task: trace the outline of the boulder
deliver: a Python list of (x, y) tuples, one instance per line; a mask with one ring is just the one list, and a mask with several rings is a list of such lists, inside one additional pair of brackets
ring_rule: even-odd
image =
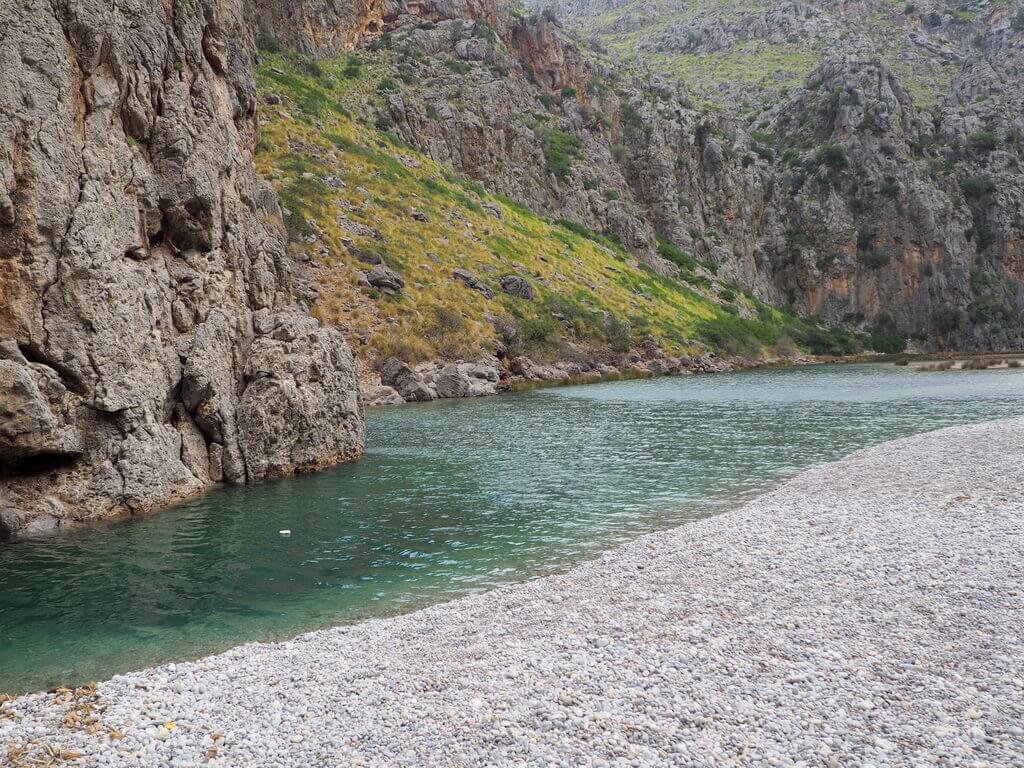
[(22, 526), (21, 520), (13, 511), (0, 508), (0, 541), (8, 540), (15, 537)]
[(497, 362), (491, 363), (479, 362), (481, 363), (464, 363), (460, 365), (460, 369), (465, 374), (471, 378), (492, 382), (497, 382), (500, 378), (500, 370)]
[(399, 393), (394, 388), (384, 385), (380, 385), (371, 388), (364, 394), (363, 398), (366, 405), (372, 407), (403, 404), (405, 401)]
[(509, 274), (501, 277), (500, 282), (501, 287), (504, 292), (517, 297), (529, 300), (533, 299), (535, 295), (533, 287), (526, 279), (516, 275)]
[(360, 454), (365, 439), (361, 405), (359, 399), (358, 366), (348, 345), (336, 329), (321, 326), (316, 320), (298, 312), (282, 311), (269, 318), (270, 333), (256, 339), (252, 345), (245, 370), (246, 385), (238, 406), (239, 445), (244, 456), (250, 481), (314, 470), (353, 459)]
[(539, 381), (562, 380), (569, 378), (571, 374), (561, 367), (537, 363), (526, 357), (518, 357), (513, 359), (510, 368), (512, 373), (529, 380)]
[(482, 294), (489, 299), (493, 298), (494, 294), (492, 290), (477, 276), (473, 273), (465, 269), (459, 268), (452, 271), (452, 277), (462, 282), (468, 287)]
[(371, 266), (383, 264), (383, 258), (381, 254), (375, 251), (353, 248), (349, 250), (353, 256), (360, 262), (371, 265)]
[(674, 372), (678, 368), (678, 364), (674, 367), (672, 358), (660, 358), (647, 361), (646, 366), (649, 371), (656, 375), (666, 375)]
[(401, 291), (404, 286), (404, 282), (403, 278), (390, 268), (382, 264), (377, 265), (365, 275), (370, 285), (389, 293), (396, 293)]
[(460, 398), (468, 396), (471, 388), (471, 383), (469, 377), (459, 369), (457, 364), (448, 364), (437, 374), (434, 384), (438, 397), (443, 398)]
[(405, 401), (422, 402), (437, 399), (437, 393), (427, 385), (422, 375), (400, 359), (396, 358), (389, 358), (382, 367), (380, 376), (382, 384), (391, 387), (397, 391)]

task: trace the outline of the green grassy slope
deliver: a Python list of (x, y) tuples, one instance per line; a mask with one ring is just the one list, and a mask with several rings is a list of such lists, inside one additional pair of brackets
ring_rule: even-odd
[[(661, 253), (680, 267), (680, 279), (665, 278), (638, 263), (614, 241), (569, 222), (551, 222), (458, 176), (358, 116), (358, 110), (381, 93), (400, 86), (381, 58), (370, 62), (354, 57), (315, 61), (296, 54), (264, 51), (257, 78), (262, 100), (262, 134), (257, 155), (258, 169), (275, 185), (284, 206), (290, 249), (308, 256), (321, 287), (315, 313), (342, 328), (372, 361), (395, 354), (411, 362), (442, 356), (470, 358), (495, 349), (500, 336), (516, 350), (544, 360), (599, 352), (620, 353), (650, 338), (671, 353), (696, 352), (703, 343), (722, 353), (755, 357), (798, 348), (820, 353), (856, 351), (861, 340), (767, 305), (716, 278), (705, 266), (666, 244)], [(368, 269), (354, 256), (358, 250), (375, 251), (406, 281), (403, 292), (391, 296), (357, 283), (358, 271)], [(533, 301), (502, 293), (499, 278), (509, 273), (526, 277), (537, 290)], [(456, 267), (473, 271), (495, 292), (491, 300), (450, 277)]]

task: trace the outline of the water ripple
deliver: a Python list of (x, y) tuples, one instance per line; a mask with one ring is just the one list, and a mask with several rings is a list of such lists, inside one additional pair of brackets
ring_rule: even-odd
[(858, 448), (912, 432), (1024, 413), (1024, 373), (1013, 371), (927, 373), (880, 365), (806, 367), (718, 376), (610, 383), (474, 401), (445, 402), (372, 413), (368, 425), (369, 450), (361, 462), (322, 473), (241, 489), (224, 489), (151, 517), (0, 547), (0, 691), (14, 692), (101, 677), (169, 659), (193, 657), (249, 640), (287, 636), (307, 629), (399, 611), (526, 576), (556, 570), (619, 540), (716, 512), (812, 463), (835, 459)]

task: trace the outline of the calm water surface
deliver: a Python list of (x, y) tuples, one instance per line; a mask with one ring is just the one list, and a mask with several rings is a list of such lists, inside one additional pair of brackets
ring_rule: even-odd
[(409, 609), (508, 581), (562, 569), (589, 554), (640, 534), (716, 513), (808, 465), (837, 458), (866, 445), (938, 427), (1024, 414), (1024, 371), (918, 372), (886, 365), (808, 367), (712, 376), (621, 382), (378, 411), (369, 414), (367, 455), (361, 462), (314, 475), (247, 488), (221, 490), (151, 517), (0, 546), (0, 692), (17, 692), (98, 678), (164, 661), (192, 658), (250, 640), (281, 638), (310, 629)]

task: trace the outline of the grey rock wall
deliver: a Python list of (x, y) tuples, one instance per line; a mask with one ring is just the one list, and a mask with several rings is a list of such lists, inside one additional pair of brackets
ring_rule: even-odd
[(250, 45), (241, 0), (145, 1), (139, 0), (0, 0), (0, 334), (0, 536), (120, 514), (148, 511), (223, 481), (240, 483), (319, 467), (358, 456), (364, 441), (355, 360), (339, 333), (320, 327), (290, 293), (296, 265), (285, 252), (275, 197), (256, 177), (251, 158), (258, 133)]

